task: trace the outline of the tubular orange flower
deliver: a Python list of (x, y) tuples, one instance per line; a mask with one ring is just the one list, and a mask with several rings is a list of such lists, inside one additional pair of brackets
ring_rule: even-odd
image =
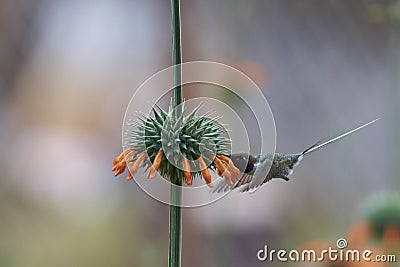
[(233, 181), (234, 182), (238, 182), (236, 181), (240, 180), (240, 170), (235, 166), (231, 160), (231, 159), (226, 156), (221, 154), (216, 156), (220, 159), (227, 165), (228, 169), (232, 175)]
[(234, 184), (232, 180), (231, 174), (226, 168), (224, 164), (216, 157), (215, 156), (211, 156), (211, 159), (215, 165), (217, 169), (217, 171), (219, 176), (224, 176), (228, 184), (232, 185)]
[(148, 172), (147, 179), (151, 179), (155, 177), (156, 173), (158, 170), (161, 163), (161, 161), (163, 156), (163, 152), (164, 151), (160, 150), (155, 157), (152, 165), (149, 169)]
[(132, 174), (129, 170), (133, 167), (134, 163), (130, 162), (127, 164), (129, 165), (128, 170), (128, 176), (124, 179), (127, 181), (131, 180), (133, 179), (133, 175)]
[(116, 165), (124, 158), (124, 151), (122, 151), (118, 156), (114, 158), (112, 171), (114, 171), (116, 169)]
[(126, 162), (124, 156), (124, 151), (120, 153), (120, 155), (115, 158), (114, 159), (112, 171), (116, 172), (113, 174), (116, 176), (124, 172), (124, 171), (126, 167)]
[(153, 164), (153, 168), (157, 171), (160, 165), (163, 155), (163, 151), (161, 149), (157, 154), (154, 160)]
[(148, 171), (148, 173), (146, 177), (148, 179), (152, 179), (156, 176), (156, 172), (158, 172), (152, 167), (154, 166), (151, 166)]
[(137, 151), (131, 148), (128, 148), (126, 149), (120, 153), (120, 155), (115, 158), (114, 158), (112, 171), (115, 171), (114, 175), (116, 176), (124, 172), (125, 169), (127, 165), (127, 162), (130, 162), (134, 157), (137, 153)]
[[(138, 151), (131, 148), (127, 148), (116, 157), (114, 158), (112, 171), (114, 171), (114, 175), (117, 176), (124, 172), (128, 166), (129, 171), (128, 176), (124, 179), (128, 181), (133, 179), (139, 168), (143, 165), (144, 161), (148, 156), (148, 154), (144, 152), (134, 160), (133, 160), (138, 153)], [(213, 163), (219, 176), (224, 177), (228, 184), (232, 185), (240, 179), (240, 171), (233, 163), (230, 158), (222, 154), (218, 154), (217, 156), (209, 156)], [(147, 179), (153, 179), (160, 167), (164, 154), (163, 150), (159, 150), (155, 156), (152, 164), (148, 170)], [(204, 160), (201, 156), (197, 158), (201, 169), (201, 173), (206, 182), (209, 187), (213, 187), (212, 179), (209, 170)], [(187, 185), (192, 185), (192, 175), (190, 164), (187, 158), (183, 157), (182, 160), (183, 172), (183, 176)]]
[(134, 175), (135, 175), (143, 163), (143, 162), (147, 156), (147, 153), (142, 153), (129, 168), (129, 174), (127, 178), (124, 180), (132, 180)]
[(198, 159), (200, 166), (202, 175), (206, 182), (209, 187), (213, 187), (212, 181), (211, 180), (211, 176), (208, 170), (208, 168), (205, 162), (204, 163), (204, 159), (200, 156)]
[(188, 159), (184, 157), (183, 156), (182, 161), (183, 171), (185, 179), (187, 185), (192, 185), (192, 181), (190, 165)]

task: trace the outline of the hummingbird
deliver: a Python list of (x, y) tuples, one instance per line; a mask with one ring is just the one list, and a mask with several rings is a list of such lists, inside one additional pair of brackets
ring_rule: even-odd
[(211, 192), (215, 193), (226, 192), (230, 190), (238, 189), (242, 192), (255, 192), (260, 186), (273, 179), (282, 179), (289, 182), (289, 177), (305, 156), (320, 149), (325, 146), (341, 139), (379, 120), (378, 118), (326, 141), (325, 139), (311, 146), (299, 153), (294, 154), (270, 153), (261, 154), (257, 156), (254, 156), (247, 153), (242, 153), (232, 154), (230, 157), (233, 163), (241, 171), (241, 177), (235, 184), (230, 185), (224, 180), (219, 181)]

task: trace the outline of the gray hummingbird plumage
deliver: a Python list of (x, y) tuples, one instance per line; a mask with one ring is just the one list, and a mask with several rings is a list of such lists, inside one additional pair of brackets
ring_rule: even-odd
[(278, 178), (287, 181), (289, 180), (289, 176), (293, 173), (294, 168), (300, 163), (304, 156), (338, 140), (359, 130), (379, 120), (378, 118), (340, 135), (323, 142), (317, 143), (299, 153), (295, 154), (268, 153), (255, 156), (245, 153), (232, 154), (231, 157), (232, 162), (239, 168), (242, 174), (241, 179), (233, 185), (230, 185), (223, 179), (217, 183), (212, 192), (216, 193), (225, 192), (238, 188), (242, 192), (251, 192), (257, 190), (262, 185), (272, 179)]

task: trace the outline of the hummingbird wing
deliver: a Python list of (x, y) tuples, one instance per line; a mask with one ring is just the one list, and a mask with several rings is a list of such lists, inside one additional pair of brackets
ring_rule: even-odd
[(242, 192), (246, 191), (253, 192), (257, 190), (261, 185), (271, 180), (272, 178), (270, 174), (269, 176), (269, 172), (271, 168), (273, 160), (273, 156), (271, 154), (271, 157), (266, 157), (262, 160), (255, 166), (255, 170), (253, 176), (252, 174), (252, 178), (243, 189)]
[(225, 180), (226, 179), (220, 178), (220, 180), (215, 183), (213, 188), (211, 189), (211, 193), (220, 193), (229, 191), (231, 189), (231, 185), (228, 184)]
[(242, 174), (241, 179), (233, 185), (228, 184), (225, 179), (221, 178), (220, 181), (216, 182), (214, 186), (211, 191), (213, 193), (224, 193), (230, 190), (231, 190), (242, 187), (244, 188), (249, 186), (248, 185), (251, 181), (253, 179), (253, 175), (246, 174)]
[(272, 177), (269, 172), (272, 162), (272, 156), (264, 156), (259, 163), (256, 164), (254, 170), (250, 173), (242, 173), (241, 179), (233, 185), (228, 184), (225, 179), (222, 179), (216, 183), (214, 187), (211, 191), (213, 193), (220, 193), (239, 188), (241, 192), (248, 192), (246, 191), (252, 192), (256, 191), (260, 186), (266, 182), (271, 181)]

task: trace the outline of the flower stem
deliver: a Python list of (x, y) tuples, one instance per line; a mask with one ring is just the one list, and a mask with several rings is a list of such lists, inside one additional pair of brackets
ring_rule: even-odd
[[(182, 210), (181, 206), (182, 198), (182, 177), (180, 177), (179, 172), (174, 172), (175, 177), (171, 177), (170, 201), (169, 214), (169, 248), (168, 267), (181, 267), (182, 236)], [(172, 29), (172, 62), (174, 66), (174, 87), (173, 102), (175, 107), (182, 103), (182, 90), (181, 85), (182, 75), (181, 64), (182, 60), (181, 51), (181, 36), (180, 13), (180, 0), (171, 0), (172, 21), (171, 25)], [(179, 111), (180, 107), (176, 110)]]
[(172, 62), (175, 67), (174, 70), (174, 105), (177, 106), (182, 103), (182, 91), (181, 84), (182, 80), (181, 75), (182, 77), (182, 72), (181, 67), (182, 59), (181, 52), (182, 54), (181, 43), (181, 33), (180, 10), (180, 0), (171, 0), (172, 14)]

